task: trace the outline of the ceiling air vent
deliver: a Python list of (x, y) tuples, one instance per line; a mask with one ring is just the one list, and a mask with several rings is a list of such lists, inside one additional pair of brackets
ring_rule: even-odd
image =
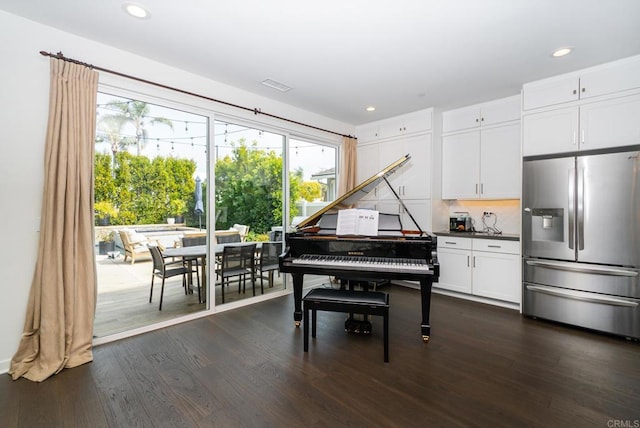
[(270, 79), (266, 79), (261, 82), (264, 85), (272, 88), (282, 92), (287, 92), (292, 89), (292, 88), (284, 84), (274, 80)]

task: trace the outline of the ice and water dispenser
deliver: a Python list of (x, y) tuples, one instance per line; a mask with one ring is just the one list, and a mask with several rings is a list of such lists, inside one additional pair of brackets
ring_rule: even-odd
[(531, 212), (530, 236), (533, 241), (549, 241), (564, 242), (564, 209), (560, 208), (533, 208)]

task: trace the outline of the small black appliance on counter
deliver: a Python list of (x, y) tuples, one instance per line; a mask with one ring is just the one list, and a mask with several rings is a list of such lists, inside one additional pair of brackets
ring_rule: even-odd
[(468, 212), (455, 212), (450, 216), (449, 227), (449, 231), (465, 232), (469, 232), (473, 231), (473, 227), (472, 220)]

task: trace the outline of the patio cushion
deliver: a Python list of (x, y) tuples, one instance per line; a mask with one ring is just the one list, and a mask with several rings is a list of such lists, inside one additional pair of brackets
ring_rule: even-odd
[(129, 240), (132, 243), (146, 243), (149, 241), (148, 240), (145, 235), (135, 232), (128, 234)]

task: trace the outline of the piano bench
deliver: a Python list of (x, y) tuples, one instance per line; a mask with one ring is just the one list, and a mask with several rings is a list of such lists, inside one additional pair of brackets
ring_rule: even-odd
[(309, 310), (312, 313), (311, 332), (312, 337), (316, 337), (316, 313), (318, 310), (334, 312), (355, 313), (369, 315), (383, 316), (384, 362), (389, 362), (389, 346), (388, 341), (389, 319), (389, 297), (386, 293), (374, 291), (355, 291), (324, 288), (311, 289), (302, 300), (303, 304), (304, 344), (304, 352), (308, 352), (309, 344)]

